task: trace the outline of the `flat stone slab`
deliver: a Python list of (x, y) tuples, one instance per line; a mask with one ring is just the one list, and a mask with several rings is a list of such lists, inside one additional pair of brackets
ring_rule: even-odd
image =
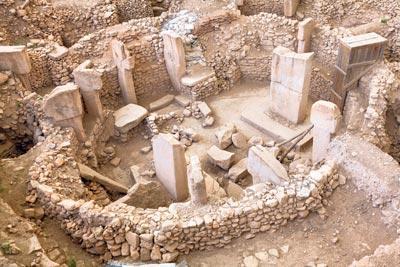
[(139, 125), (145, 118), (148, 114), (148, 112), (144, 107), (134, 104), (129, 104), (125, 106), (114, 112), (115, 123), (114, 125), (117, 130), (123, 133), (125, 133)]
[(261, 146), (257, 145), (250, 148), (248, 157), (247, 162), (247, 166), (248, 172), (252, 175), (253, 179), (253, 184), (268, 182), (270, 182), (277, 185), (281, 185), (283, 181), (290, 179), (286, 170), (283, 166), (275, 157), (272, 152)]
[(185, 107), (189, 106), (191, 102), (189, 98), (185, 96), (182, 95), (178, 95), (174, 97), (176, 104), (177, 102), (180, 106)]
[(181, 83), (186, 86), (191, 87), (192, 87), (198, 84), (211, 78), (215, 75), (215, 73), (212, 68), (206, 67), (202, 67), (204, 68), (198, 68), (200, 69), (193, 72), (194, 73), (188, 74), (186, 75), (181, 78)]
[(228, 176), (228, 178), (234, 182), (236, 182), (241, 179), (245, 178), (249, 174), (247, 170), (247, 158), (245, 158), (241, 160), (229, 169)]
[(78, 167), (80, 172), (80, 176), (87, 180), (91, 181), (96, 182), (104, 186), (110, 190), (122, 193), (126, 193), (128, 192), (128, 188), (121, 184), (95, 171), (89, 167), (85, 165), (81, 164), (78, 163)]
[(198, 103), (198, 108), (199, 108), (201, 113), (202, 113), (204, 117), (206, 117), (212, 114), (212, 111), (206, 102), (202, 101)]
[[(247, 107), (245, 111), (241, 115), (241, 120), (247, 123), (251, 126), (273, 138), (275, 141), (280, 142), (287, 140), (303, 132), (310, 127), (310, 123), (308, 122), (298, 125), (294, 128), (290, 128), (274, 120), (268, 116), (265, 112), (266, 107), (259, 107), (255, 105)], [(300, 148), (308, 143), (312, 138), (311, 134), (309, 134), (295, 147)]]
[(175, 97), (174, 95), (167, 95), (163, 97), (151, 103), (150, 102), (149, 108), (150, 112), (163, 108), (169, 105), (170, 104), (174, 101)]
[(234, 153), (219, 149), (218, 147), (214, 145), (207, 152), (208, 157), (211, 163), (215, 165), (220, 167), (225, 170), (229, 170), (233, 160)]

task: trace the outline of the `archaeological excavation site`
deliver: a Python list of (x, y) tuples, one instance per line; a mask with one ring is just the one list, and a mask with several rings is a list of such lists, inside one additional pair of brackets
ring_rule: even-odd
[(245, 267), (279, 266), (330, 267), (400, 266), (400, 0), (0, 0), (0, 267), (36, 266), (41, 267), (127, 267), (131, 266), (196, 267), (240, 266)]

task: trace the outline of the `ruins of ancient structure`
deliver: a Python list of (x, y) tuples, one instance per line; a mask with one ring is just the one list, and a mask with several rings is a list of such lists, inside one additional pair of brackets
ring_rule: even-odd
[(0, 266), (134, 266), (152, 264), (171, 266), (400, 266), (400, 2), (391, 0), (270, 0), (63, 0), (0, 0), (0, 209)]

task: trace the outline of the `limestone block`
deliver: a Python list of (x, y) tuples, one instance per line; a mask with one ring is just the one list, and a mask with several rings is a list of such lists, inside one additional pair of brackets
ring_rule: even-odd
[(30, 73), (32, 68), (30, 59), (25, 46), (0, 46), (0, 70), (9, 70), (17, 74), (26, 74)]
[(249, 175), (247, 168), (247, 158), (244, 158), (230, 168), (228, 174), (228, 178), (234, 182), (236, 182), (244, 178), (248, 175)]
[(206, 117), (212, 114), (212, 111), (208, 105), (208, 104), (203, 101), (200, 101), (198, 104), (198, 108), (199, 108), (201, 113), (202, 113), (204, 117)]
[(217, 140), (217, 144), (220, 149), (225, 149), (231, 145), (232, 143), (232, 135), (236, 132), (236, 128), (234, 124), (230, 123), (224, 125), (218, 129), (215, 133), (215, 135)]
[(60, 121), (83, 115), (83, 109), (80, 95), (78, 86), (72, 83), (67, 84), (62, 86), (57, 87), (49, 94), (44, 102), (44, 111), (47, 116), (52, 117), (56, 121)]
[(65, 127), (72, 127), (74, 130), (77, 137), (80, 141), (84, 141), (86, 137), (82, 122), (83, 108), (78, 86), (72, 83), (68, 83), (68, 84), (61, 86), (56, 87), (47, 97), (44, 102), (43, 109), (46, 116), (52, 118), (54, 124), (58, 126)]
[(205, 173), (205, 180), (207, 196), (211, 199), (217, 199), (222, 198), (227, 196), (225, 190), (219, 185), (218, 181), (213, 178), (209, 175)]
[(69, 51), (66, 47), (58, 45), (56, 45), (52, 48), (54, 49), (49, 53), (49, 57), (53, 60), (59, 60), (63, 58), (67, 55)]
[(247, 165), (248, 172), (252, 175), (253, 179), (253, 184), (268, 182), (278, 185), (280, 185), (285, 181), (290, 180), (286, 170), (283, 166), (273, 155), (273, 154), (263, 147), (258, 145), (250, 148), (248, 156)]
[(160, 134), (154, 138), (152, 144), (155, 169), (156, 169), (156, 174), (161, 183), (165, 186), (167, 190), (173, 197), (177, 201), (182, 201), (186, 200), (189, 194), (188, 189), (187, 169), (184, 148), (171, 134)]
[(175, 89), (179, 91), (181, 86), (181, 78), (185, 75), (186, 71), (186, 66), (185, 51), (182, 39), (178, 34), (172, 31), (163, 31), (161, 34), (163, 38), (164, 50), (164, 56), (167, 69), (170, 78), (173, 85)]
[(115, 123), (115, 127), (118, 131), (122, 133), (126, 133), (140, 124), (145, 118), (148, 114), (147, 110), (141, 106), (134, 104), (129, 104), (114, 112)]
[(207, 152), (208, 157), (211, 163), (215, 165), (220, 167), (225, 170), (229, 170), (230, 167), (233, 161), (233, 159), (234, 153), (219, 149), (218, 147), (214, 145)]
[(181, 95), (177, 95), (176, 97), (175, 95), (175, 100), (180, 106), (185, 107), (189, 106), (191, 102), (190, 99), (185, 96)]
[(156, 209), (160, 207), (167, 207), (173, 202), (171, 197), (164, 187), (162, 186), (160, 182), (156, 181), (144, 181), (134, 185), (134, 186), (130, 188), (126, 196), (125, 196), (117, 201), (121, 202), (131, 206), (143, 208), (151, 208)]
[(175, 98), (174, 95), (172, 95), (168, 94), (161, 98), (151, 103), (150, 102), (149, 108), (150, 112), (163, 108), (167, 106), (173, 102)]
[(199, 156), (192, 156), (190, 159), (190, 163), (188, 168), (189, 188), (190, 193), (191, 197), (191, 202), (196, 205), (203, 205), (207, 203), (207, 195), (205, 179), (202, 171), (200, 161), (198, 157)]
[(237, 200), (241, 199), (244, 195), (244, 190), (238, 185), (231, 181), (228, 181), (228, 185), (226, 187), (226, 192), (228, 196), (228, 197), (232, 197), (233, 199)]

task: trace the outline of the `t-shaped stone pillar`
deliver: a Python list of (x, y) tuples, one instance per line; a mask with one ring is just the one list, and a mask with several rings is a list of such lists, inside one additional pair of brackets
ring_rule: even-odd
[(302, 122), (305, 118), (307, 113), (307, 104), (310, 86), (312, 67), (312, 62), (314, 53), (307, 53), (299, 54), (280, 46), (274, 49), (271, 67), (271, 84), (270, 88), (271, 110), (276, 113), (295, 124)]
[(89, 59), (77, 67), (73, 72), (75, 82), (79, 87), (89, 114), (93, 115), (103, 121), (104, 117), (102, 104), (100, 98), (99, 92), (103, 86), (103, 83), (101, 77), (101, 73), (93, 69), (90, 69), (92, 63)]
[(78, 86), (73, 83), (68, 83), (68, 84), (61, 86), (56, 87), (47, 97), (44, 103), (43, 109), (46, 116), (51, 117), (55, 125), (63, 127), (72, 127), (74, 130), (79, 141), (84, 141), (86, 137), (82, 122), (83, 112), (81, 97)]
[(336, 133), (341, 116), (340, 111), (337, 105), (331, 102), (320, 100), (313, 104), (311, 111), (311, 117), (310, 119), (314, 126), (313, 131), (313, 142), (312, 157), (314, 164), (320, 161), (326, 157), (329, 144), (330, 143), (332, 134)]
[(157, 177), (176, 201), (184, 201), (189, 197), (188, 190), (187, 169), (184, 149), (180, 142), (175, 139), (171, 134), (160, 134), (155, 137), (154, 138), (152, 143), (154, 163)]
[(176, 33), (172, 31), (164, 31), (162, 33), (164, 48), (164, 54), (165, 62), (170, 79), (175, 89), (179, 91), (181, 86), (181, 78), (185, 75), (186, 71), (186, 65), (185, 52), (183, 42), (181, 37)]
[(313, 19), (312, 18), (308, 18), (304, 20), (300, 22), (299, 21), (298, 27), (299, 27), (297, 39), (298, 39), (298, 53), (306, 53), (311, 51), (311, 41), (312, 33), (315, 27), (315, 23)]
[(190, 163), (188, 167), (189, 189), (191, 197), (191, 202), (195, 205), (203, 205), (207, 203), (207, 194), (205, 181), (198, 156), (192, 156), (190, 159)]
[(118, 76), (119, 82), (122, 92), (123, 97), (126, 104), (130, 104), (131, 103), (136, 104), (137, 100), (132, 73), (134, 66), (134, 57), (130, 56), (127, 48), (122, 42), (114, 39), (111, 43), (112, 49), (113, 58), (118, 70)]
[(24, 86), (27, 90), (31, 90), (31, 84), (29, 78), (29, 74), (32, 68), (30, 59), (25, 46), (0, 46), (0, 70), (9, 70), (16, 74), (20, 79)]

